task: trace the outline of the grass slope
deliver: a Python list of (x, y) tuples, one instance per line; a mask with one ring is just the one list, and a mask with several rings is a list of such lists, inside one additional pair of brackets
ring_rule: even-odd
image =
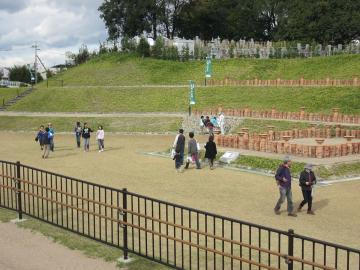
[[(80, 87), (78, 88), (58, 88), (40, 89), (33, 94), (26, 97), (13, 106), (9, 110), (18, 111), (61, 112), (185, 112), (188, 108), (188, 88), (122, 88)], [(281, 111), (298, 111), (301, 106), (306, 106), (308, 112), (319, 112), (330, 113), (333, 107), (339, 107), (343, 113), (360, 114), (360, 88), (351, 87), (305, 88), (298, 88), (244, 87), (240, 88), (234, 87), (218, 87), (211, 88), (199, 87), (196, 91), (196, 104), (195, 108), (200, 109), (219, 106), (221, 103), (224, 108), (236, 108), (248, 106), (254, 109), (261, 110), (270, 109), (274, 106)]]
[(71, 117), (44, 117), (0, 116), (0, 130), (15, 131), (31, 131), (36, 132), (41, 124), (46, 126), (49, 122), (53, 124), (56, 132), (72, 132), (77, 121), (82, 123), (87, 122), (92, 129), (96, 130), (100, 124), (104, 127), (105, 132), (154, 132), (158, 133), (165, 132), (176, 132), (181, 126), (182, 119), (174, 117), (103, 117), (99, 118), (93, 117), (77, 117), (79, 118)]
[(21, 93), (27, 89), (25, 88), (0, 88), (0, 106), (2, 106), (4, 101), (4, 104), (7, 101), (14, 98)]
[[(202, 84), (204, 80), (204, 61), (192, 61), (184, 62), (161, 60), (149, 58), (138, 58), (130, 55), (126, 55), (118, 53), (112, 53), (100, 56), (84, 64), (69, 70), (54, 77), (49, 83), (50, 86), (59, 86), (59, 82), (54, 80), (64, 80), (65, 85), (128, 85), (151, 84), (187, 84), (189, 80), (195, 80), (198, 84)], [(251, 79), (255, 78), (266, 79), (274, 79), (278, 78), (287, 79), (297, 79), (302, 76), (307, 79), (321, 79), (328, 76), (333, 78), (344, 79), (360, 76), (360, 55), (338, 55), (340, 56), (289, 59), (245, 59), (213, 60), (213, 78), (220, 79), (227, 77), (238, 79)]]

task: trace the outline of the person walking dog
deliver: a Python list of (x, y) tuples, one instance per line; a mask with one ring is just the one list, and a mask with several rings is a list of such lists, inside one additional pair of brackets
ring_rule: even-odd
[(277, 170), (275, 177), (277, 184), (279, 187), (280, 196), (278, 200), (274, 209), (275, 214), (279, 215), (280, 213), (280, 209), (281, 205), (285, 200), (285, 196), (287, 200), (287, 208), (288, 216), (294, 217), (298, 216), (293, 212), (293, 203), (292, 199), (291, 182), (292, 178), (291, 177), (291, 173), (290, 169), (291, 165), (291, 160), (287, 155), (284, 159), (283, 164), (281, 164)]
[(301, 172), (299, 180), (299, 184), (301, 188), (303, 196), (303, 200), (300, 204), (298, 208), (298, 212), (300, 212), (305, 204), (308, 204), (307, 214), (313, 215), (316, 214), (312, 210), (312, 193), (313, 185), (316, 184), (316, 178), (314, 173), (312, 170), (312, 164), (306, 164), (303, 171)]

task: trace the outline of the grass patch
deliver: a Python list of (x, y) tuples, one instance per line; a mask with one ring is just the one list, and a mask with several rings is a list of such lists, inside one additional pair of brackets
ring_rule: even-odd
[(309, 127), (309, 123), (301, 122), (282, 121), (266, 120), (248, 119), (244, 119), (240, 124), (240, 125), (233, 130), (233, 134), (234, 133), (241, 131), (241, 128), (249, 128), (249, 132), (252, 133), (258, 133), (267, 132), (268, 130), (267, 126), (275, 126), (274, 130), (277, 131), (291, 130), (292, 128), (303, 129)]
[(329, 166), (320, 166), (316, 168), (316, 171), (320, 177), (325, 179), (330, 178), (346, 176), (359, 176), (360, 174), (360, 162), (354, 162), (356, 163), (341, 164)]
[[(13, 111), (52, 112), (184, 112), (188, 110), (188, 88), (122, 88), (80, 87), (78, 88), (62, 88), (40, 89), (33, 94), (28, 96), (9, 108)], [(239, 108), (248, 106), (256, 110), (270, 110), (274, 105), (280, 111), (299, 111), (301, 106), (306, 106), (308, 112), (314, 112), (331, 113), (332, 108), (339, 107), (342, 113), (355, 114), (360, 114), (360, 108), (358, 104), (360, 97), (360, 88), (352, 87), (301, 88), (249, 87), (217, 87), (211, 88), (199, 87), (196, 91), (196, 109), (202, 109), (221, 105), (225, 108)]]
[(78, 120), (82, 123), (87, 122), (89, 126), (96, 130), (99, 125), (103, 125), (105, 132), (160, 132), (158, 133), (167, 132), (175, 132), (181, 126), (182, 118), (176, 117), (46, 117), (42, 116), (36, 117), (10, 116), (0, 116), (0, 130), (23, 131), (32, 131), (36, 132), (41, 124), (46, 125), (50, 122), (53, 124), (56, 132), (73, 132), (75, 124)]
[[(100, 258), (108, 262), (115, 262), (123, 254), (120, 249), (102, 244), (98, 242), (56, 227), (32, 218), (26, 217), (27, 221), (16, 224), (22, 228), (29, 229), (34, 232), (38, 232), (51, 239), (55, 242), (65, 246), (72, 250), (77, 250), (83, 252), (86, 256), (94, 258)], [(141, 269), (145, 270), (149, 269), (160, 270), (170, 269), (170, 268), (154, 262), (130, 254), (131, 257), (136, 259), (132, 262), (125, 265), (118, 263), (118, 267), (125, 267), (129, 270), (137, 270)], [(8, 222), (16, 217), (16, 212), (1, 208), (0, 209), (0, 222)]]
[(20, 94), (28, 88), (0, 88), (0, 108), (3, 104), (3, 102), (5, 103), (9, 100), (13, 99), (14, 98)]
[(17, 213), (13, 211), (12, 211), (4, 208), (0, 208), (0, 222), (2, 223), (6, 223), (11, 221), (11, 220), (16, 218), (17, 217)]
[[(65, 85), (128, 85), (151, 84), (186, 84), (190, 80), (195, 80), (199, 83), (203, 83), (204, 79), (204, 71), (205, 65), (204, 61), (191, 61), (185, 62), (161, 60), (149, 58), (140, 58), (128, 54), (114, 53), (110, 53), (98, 57), (80, 66), (73, 68), (54, 77), (49, 82), (50, 86), (59, 84), (56, 80), (64, 80)], [(287, 59), (242, 59), (213, 60), (213, 78), (218, 79), (229, 77), (236, 79), (251, 79), (255, 78), (266, 79), (274, 79), (278, 78), (287, 79), (298, 79), (302, 76), (307, 79), (321, 79), (328, 76), (332, 78), (343, 79), (347, 79), (360, 75), (360, 55), (337, 55), (339, 56)]]
[[(273, 159), (260, 157), (240, 155), (240, 157), (233, 163), (244, 167), (249, 167), (264, 170), (270, 171), (275, 173), (278, 168), (283, 162), (281, 159)], [(294, 162), (294, 160), (291, 164), (291, 169), (292, 175), (299, 175), (300, 173), (303, 169), (305, 165), (305, 163), (299, 162)]]

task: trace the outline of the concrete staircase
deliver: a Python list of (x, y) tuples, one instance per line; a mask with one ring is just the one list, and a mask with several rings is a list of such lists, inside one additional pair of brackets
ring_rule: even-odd
[(13, 105), (23, 98), (31, 93), (35, 90), (35, 89), (31, 87), (27, 89), (19, 94), (19, 95), (12, 99), (5, 102), (4, 101), (0, 101), (1, 102), (0, 107), (0, 111), (4, 111), (9, 107)]

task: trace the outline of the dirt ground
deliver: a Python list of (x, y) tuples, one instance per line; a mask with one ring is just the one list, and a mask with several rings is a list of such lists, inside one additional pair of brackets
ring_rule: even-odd
[[(242, 172), (218, 168), (212, 171), (207, 168), (200, 170), (190, 169), (181, 174), (175, 172), (173, 160), (145, 155), (142, 152), (165, 150), (173, 143), (173, 136), (127, 135), (108, 135), (105, 139), (106, 151), (101, 153), (97, 151), (94, 138), (92, 138), (91, 151), (86, 153), (75, 147), (75, 137), (70, 135), (57, 135), (55, 139), (55, 152), (50, 154), (50, 159), (42, 160), (39, 145), (35, 143), (33, 134), (0, 132), (0, 160), (15, 161), (67, 175), (118, 188), (126, 188), (130, 191), (235, 218), (285, 230), (292, 228), (297, 233), (358, 248), (360, 248), (360, 202), (359, 197), (360, 181), (340, 183), (329, 186), (317, 188), (314, 198), (314, 204), (315, 216), (308, 215), (304, 212), (300, 213), (297, 218), (287, 217), (285, 210), (287, 205), (283, 205), (281, 216), (276, 216), (273, 211), (274, 205), (278, 197), (278, 191), (273, 178)], [(294, 183), (293, 190), (293, 196), (296, 208), (303, 196), (298, 186)], [(205, 142), (205, 137), (200, 139)]]
[(120, 269), (115, 266), (115, 263), (108, 263), (103, 260), (89, 258), (87, 257), (79, 251), (73, 251), (59, 244), (53, 242), (46, 237), (38, 233), (34, 233), (29, 230), (20, 229), (15, 224), (9, 223), (0, 223), (1, 238), (0, 249), (0, 269), (5, 270), (18, 270), (22, 269), (31, 270), (46, 270), (50, 269), (55, 270), (73, 269), (82, 270), (95, 270), (99, 269), (110, 270)]

